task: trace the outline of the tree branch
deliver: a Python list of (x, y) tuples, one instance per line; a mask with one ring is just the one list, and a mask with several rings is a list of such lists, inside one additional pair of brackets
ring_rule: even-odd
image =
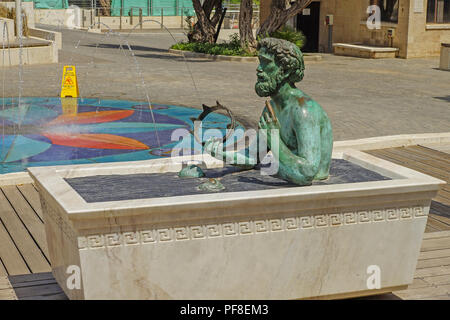
[(287, 14), (289, 17), (288, 19), (293, 16), (299, 13), (313, 1), (311, 0), (298, 0), (287, 10)]
[(288, 20), (295, 15), (299, 13), (313, 1), (311, 0), (298, 0), (292, 4), (290, 8), (286, 8), (286, 0), (273, 0), (272, 2), (270, 14), (265, 21), (261, 23), (260, 27), (257, 33), (259, 37), (263, 37), (276, 31), (280, 28), (285, 25)]
[[(200, 0), (192, 0), (194, 9), (196, 13), (198, 19), (192, 31), (188, 33), (188, 38), (190, 42), (205, 42), (214, 43), (215, 27), (218, 22), (220, 17), (222, 4), (222, 0), (205, 0), (202, 6), (200, 3)], [(216, 12), (212, 18), (212, 20), (210, 16), (213, 8), (216, 8)]]

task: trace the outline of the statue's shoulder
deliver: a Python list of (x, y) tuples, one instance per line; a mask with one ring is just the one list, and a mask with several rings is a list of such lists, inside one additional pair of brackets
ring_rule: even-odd
[(291, 91), (291, 99), (289, 100), (293, 101), (293, 106), (294, 104), (295, 109), (300, 110), (298, 109), (308, 108), (314, 104), (315, 102), (312, 98), (300, 90), (296, 88)]
[(323, 112), (322, 107), (313, 99), (308, 95), (302, 92), (302, 91), (298, 89), (294, 91), (292, 100), (294, 101), (293, 106), (293, 117), (308, 118), (315, 117)]

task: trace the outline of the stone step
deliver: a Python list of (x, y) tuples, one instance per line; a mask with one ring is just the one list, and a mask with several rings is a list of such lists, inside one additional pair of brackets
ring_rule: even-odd
[[(52, 42), (50, 41), (34, 37), (26, 37), (28, 38), (23, 38), (22, 43), (22, 47), (24, 48), (29, 47), (33, 47), (48, 46), (52, 44)], [(16, 39), (14, 39), (9, 41), (9, 46), (7, 42), (3, 43), (0, 43), (0, 49), (2, 49), (4, 44), (5, 49), (10, 48), (19, 48), (20, 46), (20, 42)]]
[(336, 55), (351, 56), (355, 57), (376, 59), (383, 58), (395, 58), (399, 50), (398, 48), (373, 46), (357, 44), (336, 43), (333, 44), (334, 50), (334, 54)]

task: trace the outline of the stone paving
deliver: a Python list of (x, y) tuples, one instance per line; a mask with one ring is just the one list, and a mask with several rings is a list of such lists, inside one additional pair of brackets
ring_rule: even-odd
[[(23, 66), (24, 76), (23, 96), (59, 96), (63, 64), (74, 64), (77, 68), (80, 93), (83, 97), (91, 97), (136, 100), (147, 100), (142, 80), (144, 79), (151, 102), (198, 107), (203, 103), (213, 105), (216, 100), (229, 107), (240, 121), (247, 127), (255, 127), (264, 105), (264, 98), (258, 97), (254, 91), (256, 63), (210, 61), (205, 59), (185, 59), (167, 53), (167, 49), (174, 41), (168, 33), (159, 31), (135, 33), (127, 37), (123, 33), (121, 41), (117, 35), (87, 33), (82, 31), (60, 30), (63, 34), (63, 47), (60, 53), (60, 63), (34, 66)], [(438, 70), (439, 57), (423, 59), (391, 59), (371, 60), (325, 54), (321, 61), (307, 61), (305, 78), (298, 86), (322, 105), (332, 120), (335, 141), (387, 135), (440, 132), (450, 132), (450, 72)], [(18, 96), (18, 67), (9, 67), (0, 72), (0, 87), (4, 80), (4, 96)], [(126, 48), (122, 52), (119, 43), (125, 44), (125, 38), (133, 49), (134, 58)], [(186, 39), (181, 30), (172, 30), (176, 41)], [(81, 39), (80, 45), (76, 48), (76, 44)]]

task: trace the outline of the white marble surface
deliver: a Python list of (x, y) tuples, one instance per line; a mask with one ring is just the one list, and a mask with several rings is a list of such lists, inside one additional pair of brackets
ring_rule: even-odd
[[(166, 159), (124, 163), (54, 167), (28, 168), (39, 189), (45, 210), (47, 236), (55, 277), (72, 299), (293, 299), (334, 295), (367, 294), (367, 268), (371, 265), (378, 265), (381, 271), (381, 290), (411, 284), (417, 260), (431, 200), (442, 181), (358, 151), (347, 150), (333, 154), (394, 179), (394, 180), (244, 192), (230, 192), (213, 194), (95, 203), (87, 203), (62, 179), (66, 177), (113, 174), (146, 173), (164, 171), (180, 171), (182, 159)], [(64, 286), (68, 275), (60, 272), (72, 264), (79, 264), (82, 272), (83, 287), (79, 290), (69, 290)], [(204, 159), (209, 167), (222, 166), (221, 162), (209, 157)]]
[(412, 134), (375, 137), (362, 139), (350, 140), (334, 142), (334, 146), (333, 151), (337, 152), (341, 152), (348, 149), (361, 150), (367, 150), (387, 148), (398, 147), (403, 147), (427, 143), (450, 143), (450, 132), (445, 132), (443, 133)]
[[(426, 215), (389, 221), (381, 220), (386, 212), (352, 212), (347, 215), (291, 216), (284, 218), (249, 220), (221, 223), (207, 223), (186, 227), (153, 229), (82, 237), (80, 253), (83, 275), (84, 291), (87, 299), (107, 298), (112, 299), (293, 299), (367, 290), (366, 281), (369, 276), (366, 272), (369, 265), (379, 265), (381, 272), (381, 287), (390, 287), (411, 283), (420, 247), (420, 241), (426, 222)], [(415, 207), (417, 213), (423, 213), (423, 207)], [(373, 220), (378, 213), (380, 221)], [(375, 216), (363, 222), (370, 214)], [(401, 212), (393, 210), (393, 216)], [(405, 207), (404, 212), (412, 211)]]
[(30, 183), (34, 182), (30, 175), (26, 172), (13, 172), (15, 173), (0, 174), (0, 186), (13, 185), (29, 183)]

